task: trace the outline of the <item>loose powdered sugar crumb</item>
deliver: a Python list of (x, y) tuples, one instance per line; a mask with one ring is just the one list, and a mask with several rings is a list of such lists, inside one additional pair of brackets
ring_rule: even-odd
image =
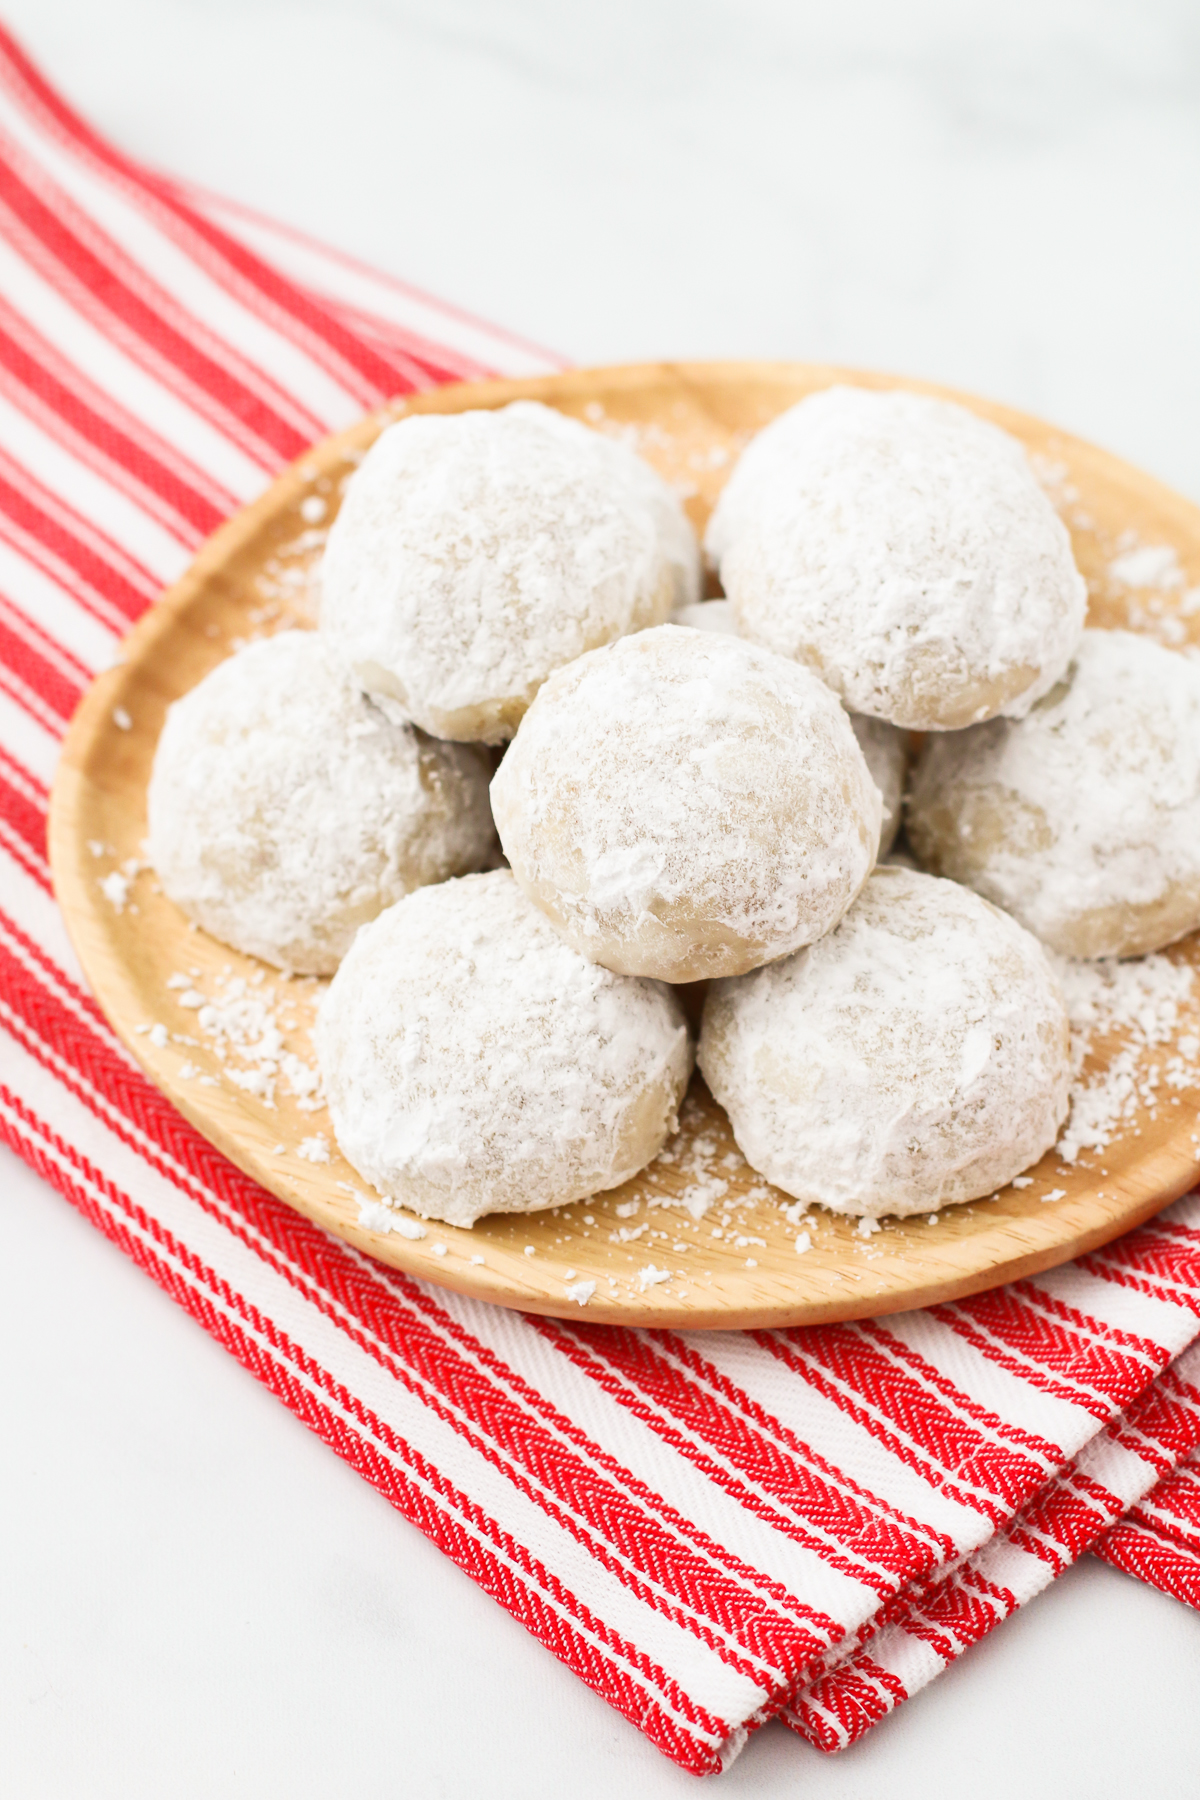
[[(1056, 1148), (1065, 1164), (1074, 1164), (1084, 1151), (1103, 1151), (1144, 1106), (1154, 1115), (1164, 1096), (1162, 1091), (1200, 1087), (1200, 1035), (1178, 1029), (1192, 1017), (1200, 1023), (1192, 969), (1160, 952), (1137, 960), (1085, 963), (1055, 957), (1054, 964), (1067, 1004), (1072, 1030), (1073, 1083), (1068, 1121)], [(1103, 1044), (1105, 1052), (1100, 1066), (1087, 1068), (1089, 1057)], [(1125, 1040), (1117, 1048), (1107, 1042), (1111, 1037)]]
[(102, 893), (118, 913), (123, 912), (128, 899), (130, 883), (128, 877), (119, 871), (115, 870), (99, 880), (98, 885)]
[[(197, 1027), (222, 1065), (225, 1080), (274, 1108), (280, 1081), (301, 1112), (316, 1112), (325, 1105), (316, 1065), (290, 1047), (286, 1035), (294, 1021), (286, 1017), (297, 1009), (296, 995), (280, 996), (259, 969), (251, 978), (235, 975), (227, 964), (225, 971), (202, 985), (200, 979), (180, 973), (172, 974), (165, 984), (179, 1006), (194, 1014)], [(329, 1162), (331, 1153), (324, 1133), (304, 1139), (296, 1154), (311, 1162)], [(166, 1043), (165, 1027), (155, 1027), (150, 1034), (154, 1043), (161, 1028)]]

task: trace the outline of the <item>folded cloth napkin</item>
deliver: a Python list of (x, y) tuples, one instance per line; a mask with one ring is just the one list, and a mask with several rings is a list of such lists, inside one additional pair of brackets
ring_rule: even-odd
[(1200, 1610), (1200, 1450), (1193, 1450), (1187, 1460), (1157, 1483), (1147, 1496), (1105, 1532), (1092, 1548), (1100, 1558)]
[(10, 39), (0, 40), (0, 1121), (6, 1140), (526, 1627), (681, 1765), (700, 1773), (726, 1766), (753, 1727), (775, 1714), (825, 1749), (849, 1742), (1035, 1593), (1104, 1532), (1104, 1555), (1194, 1601), (1200, 1554), (1200, 1473), (1186, 1462), (1200, 1434), (1200, 1197), (1079, 1263), (962, 1303), (851, 1326), (738, 1334), (644, 1333), (525, 1317), (421, 1285), (332, 1239), (243, 1176), (181, 1119), (131, 1062), (88, 995), (53, 903), (44, 849), (47, 792), (62, 731), (91, 674), (111, 660), (121, 635), (215, 525), (312, 440), (393, 393), (481, 372), (522, 373), (552, 366), (546, 354), (236, 208), (144, 170), (103, 142), (52, 92)]

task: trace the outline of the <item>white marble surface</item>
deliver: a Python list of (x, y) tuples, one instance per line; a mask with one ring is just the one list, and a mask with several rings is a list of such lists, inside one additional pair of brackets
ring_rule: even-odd
[[(925, 1), (611, 0), (602, 8), (507, 0), (6, 0), (3, 17), (89, 116), (135, 153), (271, 211), (583, 361), (674, 355), (781, 355), (886, 367), (982, 390), (1098, 439), (1200, 498), (1200, 230), (1200, 18), (1193, 0), (1020, 0), (980, 6)], [(0, 1154), (4, 1480), (0, 1480), (0, 1790), (18, 1800), (179, 1800), (242, 1793), (299, 1800), (358, 1792), (434, 1796), (669, 1796), (695, 1790), (601, 1702), (584, 1690), (34, 1176)], [(846, 1756), (825, 1760), (776, 1727), (760, 1734), (719, 1790), (735, 1796), (1059, 1796), (1072, 1800), (1193, 1791), (1200, 1760), (1200, 1617), (1089, 1561)]]

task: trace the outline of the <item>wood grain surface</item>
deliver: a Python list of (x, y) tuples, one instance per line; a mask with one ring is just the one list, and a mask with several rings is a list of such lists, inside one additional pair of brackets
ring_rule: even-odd
[[(1200, 640), (1200, 607), (1188, 609), (1187, 587), (1200, 588), (1200, 509), (1108, 454), (1023, 414), (925, 384), (824, 366), (752, 363), (646, 365), (447, 388), (398, 402), (316, 447), (209, 541), (186, 576), (144, 617), (123, 646), (123, 661), (98, 677), (73, 718), (54, 787), (49, 837), (56, 892), (86, 976), (114, 1029), (154, 1083), (228, 1157), (283, 1200), (373, 1257), (448, 1287), (536, 1313), (580, 1316), (568, 1287), (594, 1281), (584, 1317), (629, 1325), (741, 1328), (807, 1324), (869, 1316), (949, 1299), (1044, 1269), (1107, 1242), (1188, 1190), (1196, 1174), (1200, 1091), (1187, 1087), (1138, 1110), (1103, 1153), (1067, 1167), (1052, 1151), (1033, 1171), (1030, 1186), (860, 1235), (854, 1223), (813, 1210), (803, 1222), (813, 1246), (798, 1256), (787, 1197), (759, 1180), (740, 1157), (725, 1118), (697, 1076), (685, 1106), (681, 1132), (655, 1164), (621, 1189), (532, 1217), (483, 1219), (471, 1232), (428, 1223), (421, 1238), (369, 1230), (357, 1223), (367, 1187), (337, 1152), (327, 1114), (281, 1077), (261, 1094), (235, 1084), (251, 1063), (216, 1038), (199, 999), (260, 1007), (280, 1024), (291, 1053), (311, 1065), (308, 1031), (322, 983), (282, 977), (190, 927), (142, 864), (146, 785), (165, 708), (247, 638), (313, 619), (313, 582), (325, 532), (348, 474), (384, 425), (411, 412), (454, 412), (534, 397), (627, 440), (682, 489), (698, 529), (748, 437), (788, 405), (833, 381), (945, 394), (1004, 427), (1025, 442), (1069, 526), (1091, 592), (1091, 624), (1149, 630), (1174, 647)], [(1172, 546), (1186, 583), (1131, 590), (1110, 578), (1112, 560), (1131, 544)], [(1172, 958), (1200, 964), (1200, 934), (1171, 949)], [(1094, 1047), (1095, 1066), (1121, 1050), (1117, 1039)]]

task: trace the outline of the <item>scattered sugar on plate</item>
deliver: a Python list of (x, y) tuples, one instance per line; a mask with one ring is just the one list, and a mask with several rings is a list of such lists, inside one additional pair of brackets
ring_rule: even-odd
[[(1074, 1075), (1068, 1121), (1055, 1149), (1065, 1164), (1073, 1165), (1084, 1151), (1103, 1151), (1143, 1106), (1155, 1117), (1164, 1086), (1173, 1090), (1200, 1087), (1200, 1033), (1179, 1030), (1197, 1006), (1192, 969), (1160, 952), (1122, 963), (1111, 959), (1089, 963), (1053, 958), (1071, 1020)], [(1098, 1041), (1113, 1037), (1125, 1039), (1119, 1048), (1108, 1047), (1103, 1067), (1089, 1071), (1085, 1064)], [(1163, 1048), (1176, 1039), (1170, 1052)]]
[(302, 1159), (314, 1164), (328, 1164), (331, 1159), (329, 1142), (324, 1133), (319, 1133), (301, 1140), (295, 1152)]
[(597, 1283), (593, 1280), (581, 1280), (566, 1286), (565, 1292), (568, 1299), (582, 1307), (586, 1306), (595, 1293)]
[(671, 1280), (671, 1272), (667, 1269), (660, 1269), (651, 1263), (639, 1269), (638, 1274), (639, 1292), (646, 1292), (649, 1288), (667, 1281)]
[(97, 882), (100, 890), (118, 913), (122, 913), (128, 900), (130, 884), (129, 878), (119, 870), (113, 870)]
[[(283, 1004), (261, 968), (249, 977), (234, 975), (229, 964), (221, 973), (207, 983), (210, 992), (206, 995), (197, 975), (176, 971), (167, 978), (166, 986), (179, 1006), (195, 1014), (197, 1027), (210, 1044), (229, 1083), (274, 1108), (277, 1083), (281, 1080), (301, 1111), (316, 1112), (325, 1104), (316, 1065), (288, 1047), (282, 1016), (296, 1004), (290, 998)], [(308, 1155), (310, 1161), (330, 1160), (327, 1144), (325, 1157)], [(317, 1138), (304, 1141), (316, 1145)]]
[(113, 721), (120, 730), (128, 732), (132, 729), (133, 722), (130, 714), (124, 707), (118, 706), (113, 709), (112, 716)]

